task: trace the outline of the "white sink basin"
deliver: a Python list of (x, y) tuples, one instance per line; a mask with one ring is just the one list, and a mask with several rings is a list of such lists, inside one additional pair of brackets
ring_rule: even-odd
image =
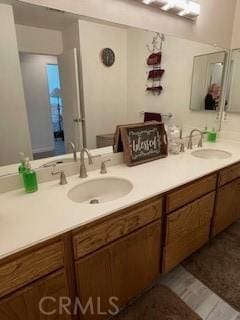
[(191, 154), (195, 157), (205, 159), (226, 159), (231, 157), (233, 155), (230, 153), (222, 150), (212, 149), (200, 149), (202, 150), (197, 150), (192, 152)]
[(130, 193), (133, 188), (133, 186), (131, 182), (125, 179), (118, 178), (112, 177), (102, 178), (90, 180), (82, 183), (78, 185), (71, 189), (68, 193), (68, 197), (73, 201), (78, 203), (91, 204), (99, 204), (115, 200), (119, 198), (123, 197), (129, 193)]

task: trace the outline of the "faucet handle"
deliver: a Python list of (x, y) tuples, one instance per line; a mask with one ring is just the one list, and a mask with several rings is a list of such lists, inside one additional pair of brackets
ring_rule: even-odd
[(180, 142), (180, 153), (186, 152), (185, 151), (185, 141), (182, 139)]
[(193, 150), (191, 149), (193, 149), (192, 139), (193, 138), (189, 137), (188, 145), (187, 149)]
[(202, 137), (201, 137), (198, 144), (198, 148), (202, 148), (203, 146)]
[(62, 185), (66, 185), (68, 183), (67, 180), (65, 172), (62, 170), (57, 172), (52, 172), (52, 176), (54, 176), (58, 174), (60, 174), (60, 180), (59, 184)]
[(112, 160), (108, 159), (107, 160), (103, 160), (101, 163), (101, 167), (100, 174), (106, 174), (107, 173), (106, 162), (110, 162)]

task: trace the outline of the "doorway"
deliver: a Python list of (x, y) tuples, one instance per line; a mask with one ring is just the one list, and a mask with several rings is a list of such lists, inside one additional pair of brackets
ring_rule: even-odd
[(64, 134), (63, 117), (63, 106), (61, 96), (60, 76), (57, 57), (55, 56), (25, 53), (20, 53), (20, 58), (22, 74), (26, 104), (32, 145), (33, 158), (38, 159), (65, 154)]
[(47, 64), (46, 69), (47, 67), (48, 87), (49, 99), (51, 114), (51, 119), (53, 131), (54, 140), (55, 148), (55, 155), (65, 154), (64, 132), (63, 127), (63, 109), (61, 89), (60, 80), (59, 68), (58, 64)]

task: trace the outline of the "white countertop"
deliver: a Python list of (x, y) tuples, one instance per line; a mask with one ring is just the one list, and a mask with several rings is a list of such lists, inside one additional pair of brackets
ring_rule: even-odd
[[(154, 196), (158, 195), (232, 164), (240, 161), (240, 142), (222, 141), (215, 144), (204, 143), (204, 148), (211, 148), (224, 150), (233, 153), (231, 158), (219, 160), (194, 158), (189, 151), (179, 155), (170, 155), (166, 158), (129, 168), (123, 164), (115, 166), (109, 167), (107, 177), (118, 177), (130, 180), (134, 186), (132, 191), (126, 196), (117, 200), (101, 204), (95, 205), (80, 204), (71, 201), (67, 196), (68, 191), (74, 186), (86, 181), (86, 179), (81, 179), (77, 176), (68, 177), (68, 185), (60, 186), (57, 181), (53, 181), (40, 184), (38, 192), (31, 194), (26, 194), (22, 189), (0, 194), (0, 259), (65, 232), (86, 224), (124, 208), (131, 206)], [(89, 179), (102, 177), (98, 171), (89, 172)]]

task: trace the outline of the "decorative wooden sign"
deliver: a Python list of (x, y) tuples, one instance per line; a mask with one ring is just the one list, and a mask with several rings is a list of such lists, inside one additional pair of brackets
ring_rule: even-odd
[(155, 160), (161, 158), (166, 157), (168, 153), (168, 148), (167, 135), (163, 123), (152, 121), (154, 122), (140, 123), (132, 125), (118, 126), (116, 132), (114, 150), (114, 152), (124, 152), (124, 161), (128, 166), (132, 166)]

